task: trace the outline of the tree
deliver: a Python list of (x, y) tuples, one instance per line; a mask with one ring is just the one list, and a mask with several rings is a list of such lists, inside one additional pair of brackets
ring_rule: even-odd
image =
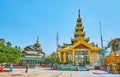
[(50, 63), (52, 62), (55, 63), (59, 63), (59, 58), (57, 57), (55, 52), (54, 52), (50, 54), (51, 55), (47, 57), (46, 56), (45, 61)]
[(9, 40), (9, 42), (6, 42), (7, 46), (10, 46), (11, 48), (12, 44)]
[(5, 44), (5, 40), (2, 38), (0, 38), (0, 44)]
[(52, 56), (57, 57), (56, 54), (56, 52), (52, 52), (50, 55), (50, 56), (54, 57)]
[(3, 44), (0, 44), (0, 62), (14, 63), (16, 63), (20, 61), (21, 54), (20, 50), (17, 49)]
[(21, 47), (20, 47), (16, 45), (15, 48), (21, 50)]

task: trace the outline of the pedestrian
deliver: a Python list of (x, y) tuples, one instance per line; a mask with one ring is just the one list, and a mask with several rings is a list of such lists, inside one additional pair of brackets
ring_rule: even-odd
[(10, 72), (12, 72), (12, 68), (13, 68), (12, 64), (10, 64)]
[(28, 73), (29, 64), (27, 62), (26, 67), (25, 73)]

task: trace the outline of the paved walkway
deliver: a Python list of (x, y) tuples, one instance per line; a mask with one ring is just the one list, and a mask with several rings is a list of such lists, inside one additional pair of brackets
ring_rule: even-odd
[(0, 77), (120, 77), (120, 74), (117, 75), (113, 74), (93, 74), (92, 71), (65, 71), (53, 70), (42, 68), (37, 68), (33, 69), (29, 69), (28, 73), (25, 73), (25, 69), (13, 69), (13, 70), (12, 74), (11, 72), (0, 72)]
[(93, 74), (92, 71), (79, 71), (75, 72), (72, 72), (72, 77), (104, 77), (104, 76), (96, 74)]
[(101, 74), (102, 76), (107, 77), (120, 77), (120, 74)]
[(42, 68), (38, 68), (36, 69), (29, 69), (28, 73), (25, 73), (25, 69), (13, 69), (13, 70), (12, 74), (11, 72), (0, 72), (0, 77), (71, 77), (71, 73), (68, 71), (57, 71), (47, 70)]

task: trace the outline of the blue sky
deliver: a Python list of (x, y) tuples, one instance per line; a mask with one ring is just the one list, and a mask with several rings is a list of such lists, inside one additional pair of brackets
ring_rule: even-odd
[(28, 45), (34, 44), (36, 41), (37, 36), (39, 36), (40, 41), (43, 52), (49, 54), (54, 51), (55, 51), (56, 47), (56, 33), (59, 32), (59, 44), (63, 45), (63, 42), (70, 43), (70, 38), (73, 37), (76, 24), (76, 22), (78, 14), (78, 9), (80, 9), (80, 12), (84, 28), (85, 33), (86, 31), (86, 36), (84, 37), (90, 37), (90, 42), (94, 42), (94, 43), (99, 45), (100, 48), (100, 36), (99, 25), (99, 21), (101, 21), (102, 30), (104, 43), (104, 46), (106, 46), (108, 42), (112, 39), (120, 37), (120, 0), (0, 0), (0, 38), (4, 38), (7, 41), (11, 41), (13, 45), (13, 46), (17, 45), (23, 48)]

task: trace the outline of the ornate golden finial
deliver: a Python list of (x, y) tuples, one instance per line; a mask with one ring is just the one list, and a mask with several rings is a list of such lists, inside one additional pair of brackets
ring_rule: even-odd
[(78, 11), (78, 18), (80, 18), (80, 8)]

